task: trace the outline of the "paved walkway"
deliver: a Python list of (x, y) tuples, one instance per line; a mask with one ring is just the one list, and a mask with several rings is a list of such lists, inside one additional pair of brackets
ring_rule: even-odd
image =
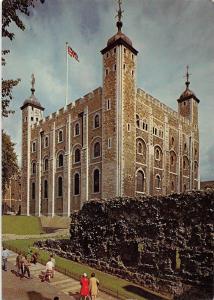
[[(67, 276), (56, 271), (54, 277), (50, 283), (43, 282), (39, 279), (39, 275), (45, 267), (39, 263), (30, 266), (31, 275), (34, 279), (29, 279), (25, 278), (21, 279), (14, 274), (13, 274), (8, 270), (7, 272), (3, 272), (3, 300), (52, 300), (55, 295), (59, 296), (60, 300), (75, 299), (79, 299), (80, 284), (79, 281), (73, 279)], [(9, 265), (9, 269), (15, 269), (15, 262), (17, 254), (12, 252), (8, 259)], [(116, 299), (100, 291), (97, 300), (116, 300)]]
[(69, 232), (69, 229), (58, 229), (58, 230), (52, 233), (45, 234), (31, 235), (25, 235), (7, 234), (2, 234), (2, 240), (5, 241), (9, 240), (26, 239), (36, 239), (47, 238), (51, 238), (59, 236), (68, 236)]

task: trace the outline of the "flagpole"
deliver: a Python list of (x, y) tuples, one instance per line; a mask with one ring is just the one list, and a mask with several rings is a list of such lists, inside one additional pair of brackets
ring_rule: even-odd
[(68, 42), (66, 42), (66, 107), (68, 103)]

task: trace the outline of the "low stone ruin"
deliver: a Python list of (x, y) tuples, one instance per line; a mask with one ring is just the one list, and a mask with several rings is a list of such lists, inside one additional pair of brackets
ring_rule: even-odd
[[(214, 190), (188, 192), (183, 194), (174, 194), (164, 197), (121, 198), (111, 199), (107, 201), (91, 201), (84, 204), (82, 210), (71, 215), (70, 240), (59, 241), (49, 240), (45, 242), (38, 242), (38, 246), (48, 249), (53, 249), (56, 253), (73, 260), (86, 263), (93, 267), (126, 279), (159, 292), (170, 294), (177, 299), (212, 299), (213, 273), (213, 247), (212, 242), (214, 213)], [(194, 294), (197, 298), (192, 298)]]

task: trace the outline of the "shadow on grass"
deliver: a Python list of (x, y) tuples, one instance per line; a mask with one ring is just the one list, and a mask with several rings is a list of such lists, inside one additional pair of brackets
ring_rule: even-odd
[(149, 300), (163, 300), (163, 297), (159, 297), (150, 293), (139, 287), (132, 285), (126, 285), (128, 286), (124, 286), (124, 288), (125, 290), (134, 294), (137, 296), (140, 296), (145, 298)]
[(27, 294), (29, 298), (29, 300), (53, 300), (50, 298), (44, 297), (42, 294), (34, 291), (31, 291), (27, 292)]

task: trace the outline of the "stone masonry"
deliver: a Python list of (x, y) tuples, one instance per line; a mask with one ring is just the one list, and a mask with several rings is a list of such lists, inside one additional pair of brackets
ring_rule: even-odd
[(121, 30), (122, 25), (117, 23), (118, 32), (109, 39), (105, 48), (101, 51), (103, 62), (103, 86), (96, 89), (48, 116), (43, 117), (43, 107), (35, 96), (34, 85), (31, 90), (32, 94), (23, 104), (21, 108), (22, 112), (22, 213), (29, 215), (65, 215), (69, 216), (72, 211), (80, 209), (85, 201), (96, 199), (107, 199), (111, 197), (116, 197), (150, 195), (167, 195), (174, 192), (180, 192), (199, 188), (200, 181), (199, 174), (199, 152), (198, 99), (189, 88), (189, 75), (187, 70), (186, 88), (178, 100), (178, 112), (173, 110), (141, 89), (136, 87), (137, 50), (133, 47), (132, 42)]
[(214, 196), (214, 189), (205, 191), (198, 191), (172, 195), (163, 197), (118, 198), (107, 201), (93, 201), (84, 204), (82, 210), (71, 215), (70, 240), (39, 242), (38, 246), (54, 250), (58, 254), (71, 259), (89, 264), (93, 267), (118, 276), (160, 292), (174, 295), (178, 299), (212, 299), (213, 283), (213, 266), (214, 260), (212, 238), (213, 240)]

